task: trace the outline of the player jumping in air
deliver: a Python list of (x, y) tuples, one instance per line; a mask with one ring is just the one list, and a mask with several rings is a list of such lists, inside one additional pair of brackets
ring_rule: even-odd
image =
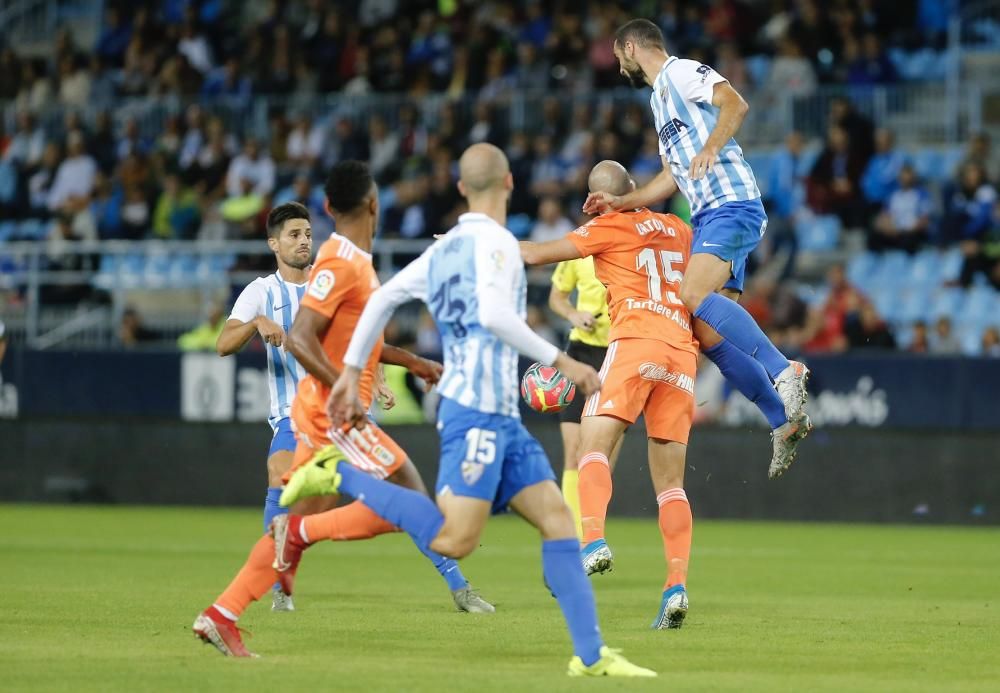
[[(685, 587), (690, 553), (693, 518), (683, 485), (686, 451), (694, 410), (693, 387), (696, 373), (698, 346), (693, 338), (690, 315), (678, 295), (689, 258), (692, 230), (676, 216), (654, 213), (644, 208), (600, 215), (562, 239), (539, 244), (524, 242), (520, 245), (525, 262), (532, 265), (592, 257), (597, 277), (607, 288), (612, 323), (608, 351), (600, 372), (602, 389), (587, 400), (581, 425), (579, 486), (583, 531), (583, 565), (588, 574), (612, 569), (613, 556), (605, 538), (605, 520), (612, 493), (613, 451), (626, 430), (642, 413), (646, 424), (650, 472), (659, 508), (659, 523), (668, 570), (654, 628), (679, 628), (689, 608)], [(636, 187), (625, 168), (615, 161), (602, 161), (593, 168), (588, 181), (590, 191), (624, 195)]]
[[(379, 285), (370, 254), (379, 212), (377, 189), (365, 163), (346, 161), (333, 166), (326, 185), (327, 210), (336, 223), (337, 232), (321, 246), (295, 320), (285, 340), (286, 347), (306, 371), (292, 406), (291, 417), (297, 440), (292, 470), (308, 461), (318, 449), (335, 442), (362, 473), (380, 479), (390, 478), (425, 498), (427, 492), (416, 469), (403, 450), (386, 433), (372, 423), (362, 432), (351, 427), (333, 428), (324, 410), (329, 390), (339, 374), (347, 344), (370, 295)], [(252, 601), (258, 600), (277, 579), (289, 596), (303, 549), (320, 540), (360, 540), (395, 531), (395, 527), (358, 501), (327, 511), (338, 499), (329, 497), (292, 506), (290, 515), (277, 515), (271, 531), (257, 542), (240, 572), (225, 591), (194, 622), (193, 630), (198, 637), (230, 656), (249, 656), (235, 622)], [(359, 373), (359, 397), (369, 408), (378, 361), (402, 365), (432, 385), (440, 378), (441, 366), (400, 349), (382, 344), (380, 334), (373, 337), (373, 346)], [(485, 613), (495, 610), (471, 589), (455, 561), (421, 547), (448, 585), (458, 610)]]
[[(286, 335), (294, 320), (306, 288), (312, 256), (312, 236), (309, 211), (298, 202), (290, 202), (271, 209), (266, 222), (267, 241), (276, 258), (277, 271), (269, 276), (257, 278), (242, 291), (216, 344), (219, 356), (237, 354), (257, 333), (266, 344), (270, 401), (269, 423), (273, 434), (267, 461), (268, 485), (264, 509), (264, 533), (269, 532), (273, 518), (288, 511), (279, 505), (282, 478), (291, 466), (296, 443), (290, 420), (291, 407), (300, 377), (306, 373), (284, 346)], [(291, 598), (276, 583), (273, 588), (272, 611), (290, 611), (294, 609)]]
[[(606, 356), (610, 326), (605, 286), (596, 277), (592, 258), (585, 257), (559, 263), (552, 274), (549, 301), (550, 308), (573, 325), (566, 352), (570, 356), (599, 370)], [(580, 503), (578, 487), (578, 474), (580, 425), (585, 397), (576, 397), (566, 408), (559, 412), (560, 429), (564, 453), (564, 464), (562, 478), (562, 490), (565, 501), (573, 513), (578, 532), (582, 536), (580, 525)], [(610, 457), (613, 465), (621, 446), (620, 440)], [(575, 306), (569, 301), (573, 291), (577, 293)]]
[(767, 219), (753, 174), (734, 137), (749, 107), (727, 80), (708, 66), (667, 54), (661, 29), (648, 20), (636, 18), (616, 31), (614, 50), (623, 74), (635, 88), (652, 87), (651, 104), (658, 136), (663, 170), (643, 187), (620, 196), (603, 191), (589, 194), (583, 211), (593, 214), (651, 206), (668, 198), (679, 188), (691, 205), (694, 236), (691, 257), (679, 296), (696, 320), (693, 328), (704, 352), (736, 388), (759, 407), (772, 428), (773, 454), (769, 469), (771, 479), (780, 476), (794, 461), (797, 446), (812, 427), (805, 410), (809, 371), (803, 364), (786, 359), (737, 301), (742, 292), (747, 259), (765, 233)]
[(354, 470), (338, 449), (330, 447), (291, 477), (281, 502), (338, 491), (363, 499), (375, 512), (408, 532), (419, 546), (457, 558), (469, 555), (479, 543), (479, 537), (491, 512), (510, 506), (541, 532), (543, 574), (565, 617), (575, 651), (567, 673), (576, 676), (656, 676), (653, 671), (636, 666), (602, 643), (592, 589), (580, 565), (578, 540), (571, 512), (563, 501), (545, 452), (519, 420), (517, 352), (558, 368), (588, 395), (600, 386), (596, 370), (567, 356), (532, 332), (525, 322), (526, 281), (518, 244), (504, 225), (513, 182), (506, 156), (493, 145), (477, 144), (467, 149), (460, 159), (460, 192), (468, 200), (470, 212), (459, 217), (459, 224), (373, 295), (360, 320), (345, 357), (345, 367), (330, 397), (331, 418), (368, 428), (361, 392), (363, 368), (394, 308), (413, 298), (426, 302), (442, 335), (446, 366), (438, 388), (442, 397), (437, 425), (442, 438), (436, 505), (425, 497)]

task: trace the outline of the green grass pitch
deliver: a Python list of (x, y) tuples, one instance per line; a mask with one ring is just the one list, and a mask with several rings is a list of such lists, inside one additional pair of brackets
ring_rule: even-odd
[(603, 631), (608, 643), (662, 675), (654, 681), (575, 680), (563, 674), (571, 651), (557, 607), (541, 584), (539, 550), (536, 533), (515, 517), (494, 518), (477, 553), (462, 563), (467, 575), (499, 608), (493, 617), (456, 614), (442, 581), (402, 534), (369, 541), (316, 547), (306, 555), (297, 585), (295, 614), (271, 614), (268, 603), (252, 606), (241, 623), (253, 633), (248, 646), (264, 657), (254, 661), (227, 659), (197, 642), (188, 629), (199, 610), (208, 605), (240, 566), (258, 531), (260, 514), (251, 510), (20, 506), (0, 506), (0, 544), (4, 569), (0, 575), (0, 687), (4, 690), (226, 690), (504, 691), (619, 690), (732, 691), (1000, 690), (1000, 532), (995, 529), (779, 524), (696, 520), (689, 590), (692, 611), (681, 631), (650, 631), (664, 571), (659, 534), (653, 521), (611, 521), (608, 534), (617, 559), (615, 572), (594, 578)]

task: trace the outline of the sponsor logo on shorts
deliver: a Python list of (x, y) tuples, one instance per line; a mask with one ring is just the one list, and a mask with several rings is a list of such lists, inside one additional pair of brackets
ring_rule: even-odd
[(644, 362), (638, 369), (639, 375), (644, 379), (662, 382), (666, 383), (685, 391), (693, 394), (694, 390), (694, 379), (689, 375), (671, 370), (667, 367), (648, 362)]
[(608, 400), (603, 404), (601, 408), (604, 409), (613, 409), (614, 405), (613, 400)]
[(380, 464), (385, 467), (390, 467), (395, 463), (396, 459), (395, 455), (381, 444), (375, 444), (372, 448), (369, 454), (374, 459)]
[(319, 300), (324, 300), (329, 294), (335, 284), (335, 279), (332, 271), (325, 269), (318, 272), (310, 284), (308, 291), (309, 295)]

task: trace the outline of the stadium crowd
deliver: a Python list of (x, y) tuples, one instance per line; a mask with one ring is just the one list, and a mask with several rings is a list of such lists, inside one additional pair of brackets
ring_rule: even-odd
[[(333, 229), (323, 210), (322, 171), (336, 159), (367, 159), (382, 189), (383, 237), (428, 238), (451, 224), (463, 207), (454, 184), (456, 155), (470, 143), (487, 140), (506, 149), (517, 182), (510, 225), (515, 234), (543, 241), (575, 228), (589, 170), (597, 159), (619, 159), (641, 184), (660, 169), (657, 142), (643, 98), (590, 99), (594, 91), (624, 88), (611, 47), (614, 29), (623, 19), (640, 13), (657, 19), (675, 52), (711, 63), (740, 90), (752, 90), (754, 107), (766, 109), (775, 97), (808, 97), (823, 83), (860, 86), (935, 76), (911, 67), (913, 57), (941, 49), (950, 2), (854, 0), (753, 3), (732, 0), (588, 3), (585, 12), (568, 2), (399, 2), (388, 0), (224, 3), (220, 0), (107, 3), (97, 45), (78, 46), (69, 31), (60, 32), (48, 58), (23, 57), (8, 47), (0, 51), (0, 103), (5, 104), (0, 135), (0, 217), (41, 222), (0, 227), (0, 241), (27, 237), (45, 245), (50, 270), (91, 268), (86, 258), (64, 256), (61, 248), (67, 240), (130, 239), (262, 238), (263, 219), (271, 206), (295, 199), (310, 207), (318, 240)], [(848, 283), (842, 267), (831, 268), (825, 300), (807, 307), (787, 279), (795, 276), (796, 220), (804, 214), (835, 216), (843, 227), (864, 234), (870, 251), (916, 253), (925, 247), (958, 248), (964, 260), (954, 284), (965, 287), (989, 281), (1000, 289), (1000, 210), (993, 182), (1000, 171), (988, 135), (974, 136), (952, 169), (923, 181), (909, 154), (844, 98), (834, 99), (824, 132), (792, 133), (758, 173), (772, 222), (761, 260), (782, 257), (781, 276), (755, 282), (747, 297), (757, 316), (790, 350), (837, 351), (868, 346), (893, 348), (897, 341), (864, 292)], [(948, 342), (948, 327), (913, 327), (910, 349), (935, 351)], [(262, 95), (270, 98), (266, 133), (252, 130), (238, 117)], [(138, 101), (172, 104), (157, 123), (118, 106)], [(516, 93), (536, 94), (537, 110), (515, 119), (509, 98)], [(316, 96), (337, 93), (353, 108), (317, 107)], [(983, 332), (983, 351), (995, 352), (996, 329)], [(47, 301), (79, 301), (79, 292), (47, 294)], [(239, 269), (265, 269), (263, 265), (242, 258)], [(404, 101), (379, 101), (382, 94), (406, 94)], [(138, 330), (139, 317), (129, 313), (130, 332)], [(687, 214), (679, 195), (673, 210)]]

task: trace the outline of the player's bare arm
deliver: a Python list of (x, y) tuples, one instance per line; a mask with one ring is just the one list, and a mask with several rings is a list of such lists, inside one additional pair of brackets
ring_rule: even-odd
[(245, 323), (236, 319), (228, 320), (217, 340), (216, 348), (219, 356), (226, 356), (239, 352), (258, 332), (266, 345), (281, 346), (285, 338), (285, 333), (281, 326), (265, 316), (258, 316), (252, 321)]
[(285, 347), (308, 372), (326, 385), (331, 387), (340, 375), (330, 362), (323, 349), (322, 338), (330, 326), (331, 319), (307, 306), (302, 306), (299, 311), (285, 340)]
[(327, 403), (327, 413), (334, 427), (340, 427), (347, 423), (361, 430), (367, 422), (367, 412), (359, 397), (359, 385), (362, 369), (347, 365), (332, 387)]
[(566, 238), (561, 238), (555, 240), (542, 243), (523, 241), (519, 243), (522, 259), (526, 265), (539, 265), (552, 264), (567, 260), (578, 259), (582, 256), (574, 244)]
[(381, 356), (381, 363), (386, 364), (403, 366), (415, 376), (425, 381), (427, 389), (436, 384), (440, 379), (443, 369), (442, 364), (419, 356), (401, 348), (385, 344)]
[(605, 191), (598, 191), (589, 193), (583, 207), (583, 213), (596, 215), (614, 211), (652, 206), (660, 203), (669, 198), (677, 191), (678, 187), (670, 171), (669, 164), (665, 157), (661, 157), (662, 169), (655, 177), (642, 186), (624, 195), (614, 195)]
[(743, 122), (749, 109), (749, 105), (738, 92), (727, 82), (718, 82), (713, 89), (712, 104), (720, 109), (717, 124), (706, 141), (704, 148), (691, 161), (689, 173), (692, 180), (699, 180), (715, 163), (723, 146), (736, 134)]
[(548, 304), (551, 310), (558, 315), (571, 323), (575, 327), (587, 332), (592, 332), (596, 321), (595, 316), (583, 311), (576, 310), (576, 309), (569, 300), (570, 292), (561, 291), (553, 285), (550, 291), (549, 300)]

